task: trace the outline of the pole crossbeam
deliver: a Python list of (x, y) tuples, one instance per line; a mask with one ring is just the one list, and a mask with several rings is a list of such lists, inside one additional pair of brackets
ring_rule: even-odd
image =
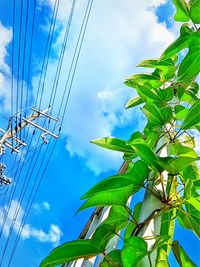
[[(58, 118), (54, 118), (47, 113), (50, 109), (50, 107), (41, 111), (34, 108), (30, 108), (34, 111), (35, 111), (32, 115), (27, 118), (23, 118), (23, 121), (19, 123), (13, 129), (11, 126), (11, 118), (9, 121), (8, 130), (6, 131), (0, 128), (0, 132), (4, 134), (0, 137), (0, 154), (1, 156), (4, 152), (4, 148), (5, 146), (11, 149), (12, 153), (13, 152), (19, 153), (19, 148), (22, 146), (27, 146), (27, 145), (23, 139), (23, 141), (19, 139), (16, 135), (18, 133), (22, 131), (26, 126), (31, 125), (39, 129), (44, 132), (45, 136), (47, 133), (55, 138), (59, 138), (57, 137), (59, 136), (42, 127), (35, 123), (33, 122), (41, 116), (43, 116), (49, 119), (51, 119), (57, 122), (59, 120)], [(14, 140), (18, 143), (17, 147), (12, 146), (13, 142), (9, 142), (9, 138)], [(41, 139), (44, 139), (43, 135)], [(45, 143), (48, 144), (47, 140)]]

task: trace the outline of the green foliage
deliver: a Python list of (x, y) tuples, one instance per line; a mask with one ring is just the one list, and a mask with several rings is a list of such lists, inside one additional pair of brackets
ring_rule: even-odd
[(178, 262), (180, 267), (186, 267), (184, 266), (191, 267), (197, 267), (197, 265), (192, 262), (182, 247), (179, 243), (178, 241), (174, 241), (172, 245), (172, 249), (175, 256)]
[[(176, 9), (175, 20), (185, 23), (180, 28), (180, 35), (162, 54), (159, 59), (148, 59), (141, 62), (138, 67), (151, 70), (147, 73), (134, 74), (125, 80), (125, 84), (134, 89), (138, 95), (127, 102), (126, 108), (133, 108), (139, 105), (147, 120), (147, 124), (142, 132), (134, 132), (128, 141), (112, 137), (106, 137), (97, 139), (90, 142), (101, 147), (123, 153), (123, 157), (129, 164), (127, 172), (111, 176), (99, 182), (85, 193), (82, 198), (86, 200), (79, 210), (83, 210), (90, 207), (103, 206), (111, 207), (108, 216), (104, 221), (94, 232), (90, 240), (79, 240), (68, 242), (52, 251), (41, 263), (41, 267), (51, 267), (81, 258), (87, 259), (99, 254), (104, 255), (100, 267), (132, 267), (138, 265), (143, 267), (141, 260), (145, 257), (149, 262), (148, 266), (169, 267), (168, 257), (171, 247), (179, 265), (183, 267), (187, 266), (192, 267), (196, 266), (190, 259), (177, 241), (173, 241), (174, 226), (176, 220), (185, 229), (192, 231), (196, 236), (200, 238), (200, 201), (199, 194), (200, 182), (199, 171), (196, 163), (200, 159), (195, 149), (195, 131), (200, 130), (200, 111), (199, 86), (196, 79), (200, 71), (200, 33), (196, 24), (200, 23), (200, 0), (189, 1), (181, 0), (173, 0)], [(143, 216), (144, 204), (140, 202), (135, 204), (132, 210), (128, 207), (127, 201), (143, 188), (147, 190), (146, 194), (151, 195), (151, 199), (156, 199), (160, 206), (152, 211), (148, 216)], [(156, 221), (158, 217), (162, 222), (159, 235), (146, 236), (140, 234), (152, 219)], [(122, 249), (113, 249), (109, 251), (109, 241), (116, 235), (122, 240)], [(155, 240), (153, 245), (149, 251), (147, 245), (149, 239)], [(164, 149), (168, 152), (168, 156), (163, 156), (160, 152)], [(167, 173), (166, 186), (163, 180), (164, 172)], [(183, 56), (184, 49), (188, 49), (187, 55)], [(148, 202), (150, 213), (152, 203)]]
[(101, 252), (98, 247), (94, 244), (92, 240), (75, 240), (77, 241), (73, 241), (66, 243), (59, 247), (53, 250), (47, 258), (43, 260), (40, 266), (43, 267), (47, 267), (56, 266), (64, 263), (70, 261), (75, 260), (81, 258), (89, 258)]
[(137, 262), (138, 262), (148, 253), (147, 248), (147, 244), (142, 238), (134, 236), (135, 237), (130, 237), (124, 241), (124, 246), (122, 250), (122, 254), (121, 254), (123, 266), (126, 267), (130, 267), (135, 266)]

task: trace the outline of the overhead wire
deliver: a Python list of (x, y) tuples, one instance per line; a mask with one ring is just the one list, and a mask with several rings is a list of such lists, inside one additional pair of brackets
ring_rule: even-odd
[[(20, 67), (21, 51), (21, 40), (22, 30), (21, 32), (22, 26), (22, 14), (23, 4), (23, 0), (21, 0), (20, 8), (19, 23), (19, 36), (18, 49), (18, 53), (17, 70), (17, 74), (16, 91), (16, 115), (18, 112), (19, 96), (19, 88), (20, 72)], [(17, 115), (15, 121), (17, 127), (18, 124), (18, 120)]]
[(54, 79), (53, 86), (51, 92), (49, 103), (49, 104), (51, 107), (50, 113), (51, 112), (52, 114), (53, 110), (54, 104), (57, 91), (58, 87), (58, 83), (60, 78), (60, 75), (63, 63), (64, 56), (66, 48), (69, 35), (70, 28), (74, 11), (75, 3), (76, 5), (76, 0), (73, 0), (72, 5), (70, 12), (69, 18), (67, 24), (67, 26), (65, 32), (64, 39), (62, 44), (61, 51), (59, 58), (57, 67), (56, 72)]
[[(52, 18), (53, 18), (51, 22), (50, 28), (50, 32), (53, 36), (52, 28), (52, 24), (54, 24), (55, 27), (55, 22), (57, 14), (57, 11), (55, 12), (56, 9), (55, 8), (56, 4), (54, 7), (53, 15)], [(3, 254), (1, 260), (1, 265), (4, 257), (8, 242), (9, 242), (10, 236), (11, 234), (9, 233), (6, 243), (5, 247), (4, 248)], [(2, 228), (2, 230), (0, 234), (0, 236), (1, 236), (3, 229), (3, 228), (5, 224), (6, 219), (5, 218), (4, 224)], [(51, 46), (52, 42), (51, 40), (53, 39), (50, 39), (50, 48)], [(10, 199), (10, 203), (11, 205), (11, 201), (13, 197), (13, 195)], [(7, 215), (8, 214), (10, 207), (9, 208), (7, 211)], [(48, 36), (48, 40), (49, 40), (50, 33)], [(47, 46), (49, 43), (47, 40)], [(59, 1), (59, 0), (58, 1), (58, 2), (55, 3), (59, 3)], [(45, 52), (45, 56), (46, 58), (46, 54)], [(49, 58), (49, 54), (48, 52), (48, 56)], [(42, 61), (45, 62), (45, 61), (46, 60)], [(17, 172), (19, 170), (18, 168)], [(48, 58), (47, 61), (48, 63)], [(15, 189), (14, 192), (15, 194)], [(56, 13), (56, 17), (55, 15)], [(46, 49), (45, 51), (47, 51)], [(57, 6), (58, 8), (58, 5)], [(54, 30), (54, 27), (53, 28)], [(43, 69), (42, 70), (43, 72)], [(39, 92), (39, 89), (38, 90)], [(30, 145), (29, 146), (30, 148)], [(28, 152), (27, 153), (28, 155)], [(18, 179), (19, 181), (19, 178)], [(18, 181), (17, 182), (18, 184)], [(16, 186), (15, 187), (16, 189)]]
[[(75, 66), (74, 70), (72, 74), (72, 80), (70, 84), (70, 87), (68, 92), (67, 97), (65, 104), (64, 111), (62, 118), (62, 123), (61, 123), (62, 125), (63, 121), (66, 110), (69, 99), (70, 94), (71, 92), (72, 84), (74, 79), (75, 71), (77, 64), (80, 53), (81, 48), (82, 46), (83, 38), (81, 39), (81, 43), (78, 53), (78, 55), (75, 62)], [(43, 172), (42, 177), (43, 177), (46, 170), (46, 168), (48, 164), (47, 163)], [(87, 22), (83, 32), (85, 35), (86, 26), (87, 28)], [(40, 184), (39, 182), (37, 189), (38, 190)], [(91, 5), (92, 3), (94, 1), (91, 1)], [(14, 254), (15, 249), (13, 252)], [(88, 3), (90, 2), (89, 0)], [(90, 9), (91, 11), (91, 6)], [(60, 129), (59, 132), (61, 129), (60, 127)], [(52, 152), (53, 154), (53, 149)], [(88, 21), (87, 19), (86, 21)], [(39, 170), (40, 172), (40, 169)], [(10, 263), (9, 264), (10, 266)]]
[[(57, 17), (58, 9), (60, 1), (58, 0), (54, 0), (56, 1), (54, 7), (51, 23), (50, 30), (51, 35), (50, 33), (48, 36), (47, 44), (48, 43), (50, 44), (46, 46), (45, 50), (45, 54), (42, 65), (42, 69), (39, 81), (38, 89), (36, 98), (35, 103), (35, 107), (37, 107), (37, 104), (39, 95), (40, 87), (42, 87), (41, 90), (40, 98), (39, 103), (39, 109), (41, 105), (41, 101), (43, 94), (44, 89), (46, 74), (47, 72), (47, 68), (49, 60), (50, 52), (53, 39), (53, 34), (54, 32), (56, 19), (55, 18)], [(42, 75), (43, 73), (43, 69), (44, 71), (44, 77)], [(47, 54), (47, 59), (45, 63), (46, 56)], [(42, 81), (42, 77), (43, 77), (43, 83)]]
[[(17, 247), (23, 228), (29, 213), (36, 195), (45, 173), (50, 160), (52, 154), (54, 150), (57, 140), (56, 141), (54, 144), (54, 146), (50, 154), (50, 156), (45, 167), (39, 182), (33, 198), (29, 206), (28, 211), (26, 211), (26, 217), (24, 221), (22, 227), (21, 225), (20, 233), (18, 234), (14, 244), (14, 247), (12, 251), (11, 258), (9, 262), (9, 267), (11, 262)], [(78, 60), (84, 37), (86, 29), (90, 14), (93, 1), (93, 0), (91, 2), (89, 1), (87, 2), (91, 4), (90, 5), (88, 4), (86, 11), (87, 12), (88, 10), (88, 15), (84, 17), (83, 23), (86, 21), (85, 27), (81, 27), (81, 33), (83, 30), (83, 36), (81, 39), (81, 44), (78, 51), (78, 56), (76, 62), (75, 67), (70, 85), (70, 91), (71, 93), (71, 90), (75, 74), (75, 69), (76, 69)], [(69, 93), (65, 104), (65, 110), (66, 112), (67, 104), (69, 100), (70, 93)], [(38, 177), (41, 167), (41, 165), (37, 174)], [(45, 152), (44, 157), (47, 152), (48, 148), (47, 148)], [(60, 132), (61, 130), (61, 126), (59, 130)], [(63, 124), (63, 119), (62, 122)], [(28, 199), (28, 201), (27, 204), (29, 201)], [(32, 192), (34, 192), (33, 190)], [(43, 160), (42, 161), (43, 163)], [(34, 189), (34, 186), (33, 187)]]
[[(56, 5), (54, 5), (54, 9), (52, 18), (54, 18), (51, 21), (49, 34), (48, 35), (48, 40), (49, 40), (50, 36), (52, 33), (52, 24), (53, 24), (55, 19), (56, 19), (55, 15)], [(19, 180), (19, 176), (18, 175), (18, 180), (17, 180), (11, 196), (9, 202), (8, 208), (7, 211), (7, 215), (8, 213), (10, 208), (11, 202), (11, 201), (13, 198), (14, 194), (16, 190), (17, 185)], [(6, 221), (5, 219), (0, 233), (0, 239), (3, 231), (3, 229), (5, 225), (5, 221)], [(49, 42), (49, 41), (47, 41), (47, 43), (46, 47), (48, 46)], [(31, 145), (31, 141), (29, 144), (29, 149)], [(17, 169), (17, 173), (18, 171), (20, 169)], [(28, 149), (27, 152), (26, 154), (28, 154)], [(45, 56), (46, 58), (46, 54), (45, 52)], [(5, 255), (1, 256), (4, 257), (4, 256)], [(4, 252), (3, 254), (5, 254)], [(16, 174), (15, 175), (16, 177)], [(9, 239), (9, 236), (8, 237)]]
[(33, 13), (31, 27), (30, 45), (30, 48), (28, 56), (28, 63), (27, 80), (27, 85), (25, 99), (25, 106), (24, 113), (25, 111), (25, 116), (26, 118), (28, 104), (28, 100), (30, 87), (31, 69), (31, 58), (33, 46), (33, 40), (34, 32), (35, 22), (36, 6), (36, 0), (34, 0), (33, 7)]

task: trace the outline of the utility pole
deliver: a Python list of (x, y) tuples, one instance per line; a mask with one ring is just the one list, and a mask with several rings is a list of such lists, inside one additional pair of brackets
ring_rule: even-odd
[[(48, 118), (49, 120), (53, 120), (57, 122), (59, 121), (59, 119), (53, 117), (48, 113), (50, 109), (50, 107), (45, 109), (41, 111), (36, 109), (32, 107), (33, 114), (27, 118), (23, 118), (13, 129), (12, 124), (12, 118), (9, 119), (9, 121), (8, 126), (6, 131), (0, 128), (0, 132), (2, 133), (2, 136), (0, 136), (0, 155), (2, 155), (5, 153), (5, 149), (8, 148), (11, 150), (11, 153), (15, 152), (18, 153), (21, 151), (19, 149), (23, 146), (28, 146), (25, 142), (25, 140), (21, 140), (17, 135), (17, 133), (21, 132), (26, 126), (30, 125), (42, 131), (43, 133), (41, 136), (43, 143), (48, 144), (48, 139), (47, 141), (46, 135), (49, 135), (55, 138), (58, 138), (59, 136), (44, 128), (34, 122), (37, 119), (41, 117)], [(12, 178), (7, 178), (4, 172), (7, 166), (0, 162), (0, 184), (3, 185), (8, 185), (12, 182)], [(14, 145), (15, 142), (15, 147)]]
[[(90, 217), (88, 221), (78, 238), (79, 239), (90, 239), (92, 236), (97, 227), (107, 218), (109, 214), (110, 208), (104, 207), (97, 207)], [(62, 265), (62, 267), (86, 267), (99, 266), (98, 264), (102, 261), (101, 256), (96, 256), (87, 260), (81, 259)], [(108, 249), (112, 250), (117, 245), (118, 241), (118, 236), (114, 236), (110, 241), (107, 247)], [(124, 161), (118, 172), (118, 174), (122, 174), (127, 172), (128, 166), (130, 162), (131, 161)]]

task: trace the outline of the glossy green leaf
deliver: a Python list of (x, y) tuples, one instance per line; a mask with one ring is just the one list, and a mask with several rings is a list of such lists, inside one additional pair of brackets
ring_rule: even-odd
[(199, 226), (200, 222), (200, 214), (198, 210), (190, 204), (187, 204), (187, 209), (189, 210), (185, 210), (181, 208), (180, 208), (178, 212), (178, 221), (181, 226), (187, 229), (189, 229), (193, 231), (199, 238), (200, 236), (200, 230)]
[(180, 98), (182, 102), (184, 102), (188, 103), (192, 105), (197, 101), (198, 101), (198, 98), (194, 93), (190, 91), (185, 91), (187, 92), (184, 92), (181, 98)]
[(143, 112), (147, 117), (150, 122), (156, 125), (162, 125), (162, 118), (160, 112), (160, 111), (155, 105), (151, 104), (147, 104), (141, 109)]
[(181, 178), (182, 177), (185, 183), (189, 178), (189, 180), (193, 180), (194, 181), (199, 179), (200, 178), (200, 174), (198, 168), (196, 164), (192, 164), (184, 168), (181, 174), (182, 174)]
[(154, 170), (160, 172), (162, 172), (163, 169), (159, 163), (159, 159), (158, 158), (154, 153), (147, 145), (143, 144), (135, 144), (133, 147), (138, 155)]
[(55, 249), (44, 259), (40, 265), (40, 267), (53, 267), (71, 261), (81, 258), (89, 258), (94, 256), (101, 252), (97, 246), (93, 244), (92, 240), (75, 240), (77, 241), (73, 241), (66, 243), (59, 247)]
[(146, 83), (150, 85), (154, 88), (156, 88), (162, 85), (162, 82), (160, 81), (160, 77), (156, 76), (158, 75), (148, 74), (135, 74), (126, 79), (125, 82), (126, 85), (133, 88), (137, 88), (138, 86), (142, 86)]
[(121, 250), (120, 250), (116, 249), (118, 250), (113, 250), (107, 254), (107, 257), (104, 257), (104, 259), (102, 263), (100, 263), (100, 267), (124, 267), (122, 266), (121, 255)]
[(127, 186), (132, 185), (132, 190), (134, 194), (136, 192), (142, 187), (144, 179), (147, 178), (148, 170), (148, 169), (145, 163), (139, 162), (138, 163), (134, 165), (132, 170), (128, 173), (124, 174), (119, 174), (110, 177), (101, 181), (90, 189), (81, 199), (89, 198), (95, 196), (96, 194), (110, 192), (114, 191)]
[(190, 109), (188, 113), (187, 114), (187, 115), (183, 121), (183, 123), (181, 127), (184, 130), (188, 129), (199, 123), (200, 123), (200, 100), (198, 100)]
[(147, 256), (147, 244), (142, 238), (134, 236), (129, 238), (124, 241), (124, 246), (122, 250), (121, 256), (123, 265), (123, 267), (131, 267), (136, 266), (136, 263), (142, 259), (146, 254)]
[(136, 225), (135, 219), (138, 223), (139, 219), (139, 218), (142, 206), (142, 202), (139, 202), (135, 205), (133, 215), (134, 219), (131, 220), (128, 224), (125, 231), (124, 238), (126, 239), (130, 237), (137, 224)]
[(105, 224), (113, 226), (115, 228), (115, 232), (117, 232), (124, 228), (127, 224), (128, 223), (130, 214), (129, 213), (125, 207), (121, 206), (114, 206), (112, 207), (111, 208), (108, 217), (106, 218), (104, 222)]
[(182, 246), (180, 245), (178, 241), (174, 241), (172, 245), (172, 250), (178, 262), (180, 267), (197, 267), (197, 265), (193, 262), (192, 261), (186, 253)]
[(190, 17), (189, 16), (189, 9), (187, 4), (185, 0), (173, 0), (173, 2), (176, 7), (177, 11), (174, 17), (175, 20), (177, 21), (186, 22), (184, 21), (189, 21)]
[(173, 88), (171, 87), (167, 87), (169, 88), (157, 90), (157, 93), (161, 100), (165, 101), (163, 102), (167, 102), (171, 100), (172, 100), (172, 99), (174, 95)]
[(160, 165), (169, 173), (173, 175), (176, 175), (186, 167), (197, 160), (197, 158), (191, 157), (181, 156), (179, 157), (173, 158), (169, 157), (165, 158), (160, 158)]
[(158, 95), (157, 97), (157, 95), (153, 89), (145, 86), (142, 86), (138, 88), (137, 91), (141, 98), (145, 100), (145, 102), (153, 102), (151, 101), (149, 100), (155, 100), (159, 101), (160, 99)]
[(200, 32), (193, 33), (195, 34), (190, 35), (189, 42), (189, 50), (187, 54), (184, 58), (179, 67), (177, 75), (177, 82), (184, 82), (190, 80), (194, 78), (199, 74), (200, 70), (200, 63), (199, 65), (200, 59)]
[(129, 186), (120, 187), (113, 189), (113, 188), (109, 190), (105, 190), (98, 193), (89, 198), (79, 209), (78, 212), (85, 209), (90, 207), (103, 206), (112, 206), (116, 205), (125, 206), (128, 199), (132, 194), (133, 192), (133, 185), (129, 185)]
[(196, 190), (200, 190), (200, 180), (195, 181), (193, 183), (194, 185)]
[(163, 53), (161, 57), (161, 60), (170, 58), (175, 55), (180, 51), (185, 48), (189, 47), (189, 43), (188, 41), (190, 37), (190, 35), (185, 35), (187, 36), (181, 36), (170, 45)]
[(92, 239), (92, 243), (98, 247), (100, 251), (105, 251), (107, 245), (111, 238), (115, 235), (116, 225), (112, 224), (106, 224), (104, 221), (95, 231), (93, 234)]
[(141, 160), (137, 160), (139, 161), (135, 162), (129, 173), (127, 175), (129, 176), (129, 180), (130, 179), (137, 183), (142, 184), (144, 181), (148, 176), (149, 170), (147, 164)]
[(148, 59), (150, 60), (145, 60), (141, 62), (141, 63), (137, 65), (138, 67), (153, 68), (162, 70), (166, 75), (170, 69), (174, 69), (175, 71), (174, 63), (172, 59), (162, 60), (158, 61), (160, 60), (154, 59)]
[(171, 143), (169, 146), (170, 155), (181, 156), (183, 155), (185, 157), (192, 157), (197, 158), (198, 156), (198, 154), (194, 151), (195, 150), (186, 146), (184, 146), (179, 143)]
[(137, 132), (134, 132), (131, 136), (130, 138), (127, 142), (127, 144), (131, 146), (131, 145), (139, 142), (140, 143), (145, 143), (145, 140), (143, 138), (142, 132), (141, 134), (138, 130)]
[(193, 32), (191, 28), (191, 25), (189, 23), (185, 23), (181, 26), (180, 31), (181, 36), (185, 36), (192, 33)]
[(191, 6), (190, 13), (190, 17), (193, 22), (197, 24), (199, 24), (200, 22), (200, 0), (196, 0), (194, 4)]
[(127, 103), (125, 107), (126, 109), (134, 107), (139, 105), (145, 102), (139, 97), (135, 97), (131, 99), (127, 102)]
[(181, 120), (183, 120), (187, 115), (189, 111), (190, 110), (185, 107), (181, 105), (176, 105), (174, 108), (175, 113), (176, 117), (176, 119)]
[(135, 152), (134, 151), (130, 145), (129, 147), (126, 143), (126, 141), (116, 138), (112, 137), (104, 137), (106, 138), (101, 138), (90, 141), (92, 143), (107, 149), (113, 150), (117, 151), (131, 154)]
[(187, 89), (189, 91), (193, 92), (195, 95), (198, 94), (199, 88), (199, 84), (197, 82), (194, 82), (190, 83), (190, 84)]
[(141, 109), (147, 117), (149, 122), (152, 124), (157, 125), (163, 125), (170, 121), (172, 118), (172, 109), (170, 107), (158, 108), (156, 105), (152, 104), (147, 104)]

